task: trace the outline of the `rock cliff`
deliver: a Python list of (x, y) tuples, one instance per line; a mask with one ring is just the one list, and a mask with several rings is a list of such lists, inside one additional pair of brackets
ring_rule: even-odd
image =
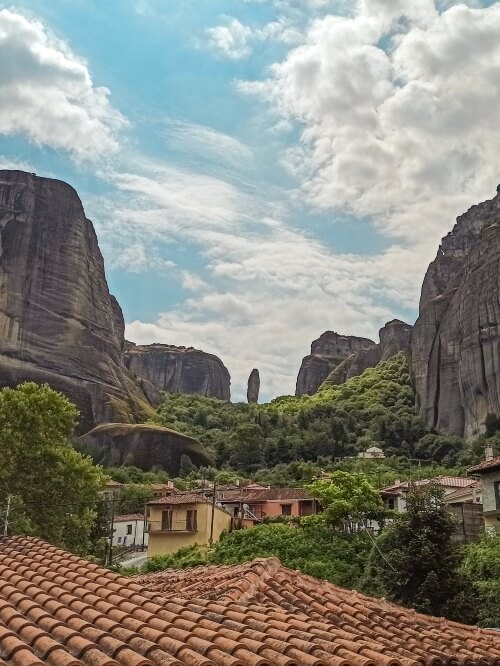
[(429, 266), (422, 287), (419, 315), (412, 338), (412, 370), (417, 396), (417, 409), (428, 425), (445, 432), (472, 437), (483, 430), (487, 413), (500, 414), (500, 202), (499, 187), (493, 199), (475, 206), (458, 218), (452, 231), (443, 238), (435, 260)]
[(379, 332), (379, 338), (380, 342), (367, 349), (362, 349), (347, 358), (335, 368), (331, 372), (321, 386), (336, 385), (343, 383), (349, 379), (359, 375), (367, 369), (375, 366), (380, 362), (384, 361), (402, 351), (409, 353), (412, 330), (412, 326), (400, 320), (394, 319), (383, 326)]
[(260, 375), (258, 369), (253, 369), (250, 374), (248, 381), (247, 388), (247, 399), (248, 403), (257, 403), (258, 401), (260, 389)]
[(376, 344), (371, 340), (353, 336), (344, 336), (331, 331), (327, 331), (311, 344), (311, 354), (303, 359), (298, 375), (296, 386), (296, 396), (315, 393), (332, 371), (343, 361), (355, 352), (372, 347)]
[(131, 372), (154, 385), (158, 390), (176, 393), (195, 394), (230, 401), (230, 375), (223, 363), (217, 356), (189, 347), (180, 347), (162, 344), (137, 345), (126, 341), (124, 356), (125, 363)]
[(198, 466), (211, 464), (211, 460), (204, 446), (197, 440), (181, 433), (161, 426), (146, 424), (135, 424), (107, 423), (98, 426), (88, 433), (78, 439), (76, 445), (79, 450), (91, 456), (96, 464), (100, 464), (106, 467), (126, 465), (136, 466), (145, 471), (149, 471), (154, 467), (159, 467), (173, 476), (178, 476), (182, 455), (187, 455), (193, 464)]
[(122, 363), (123, 331), (123, 317), (117, 301), (110, 295), (105, 277), (103, 261), (92, 224), (86, 217), (78, 194), (66, 183), (18, 171), (0, 170), (0, 386), (13, 386), (23, 381), (46, 382), (69, 397), (81, 412), (80, 432), (84, 432), (104, 420), (135, 421), (147, 418), (152, 412), (151, 401), (160, 397), (153, 387), (139, 384)]

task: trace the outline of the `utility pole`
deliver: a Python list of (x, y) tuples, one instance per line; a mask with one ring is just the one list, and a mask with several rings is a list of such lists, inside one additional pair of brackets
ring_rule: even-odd
[(142, 539), (141, 552), (144, 552), (145, 546), (145, 537), (147, 525), (147, 508), (146, 506), (144, 507), (143, 522)]
[(111, 501), (111, 517), (110, 524), (109, 547), (109, 566), (112, 566), (113, 549), (114, 523), (114, 505), (115, 499), (113, 493)]
[(216, 495), (216, 482), (214, 479), (213, 492), (212, 504), (211, 513), (211, 523), (210, 530), (209, 545), (213, 545), (214, 520), (215, 511)]
[(8, 530), (10, 514), (11, 506), (11, 499), (12, 499), (11, 495), (8, 495), (7, 502), (7, 510), (6, 508), (4, 527), (3, 536), (8, 536)]

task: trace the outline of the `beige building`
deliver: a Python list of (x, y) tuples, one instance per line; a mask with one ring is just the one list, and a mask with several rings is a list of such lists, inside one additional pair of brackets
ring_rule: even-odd
[(218, 541), (223, 531), (232, 529), (232, 516), (220, 506), (213, 505), (211, 500), (195, 494), (180, 494), (163, 497), (149, 502), (147, 506), (149, 539), (148, 548), (148, 557), (173, 553), (182, 547), (194, 545), (206, 545)]
[(484, 524), (486, 530), (492, 532), (500, 533), (500, 456), (493, 457), (492, 449), (487, 449), (487, 453), (485, 461), (469, 469), (468, 472), (480, 476), (481, 484)]

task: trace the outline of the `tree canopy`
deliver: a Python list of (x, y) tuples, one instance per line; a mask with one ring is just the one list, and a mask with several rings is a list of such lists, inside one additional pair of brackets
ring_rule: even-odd
[(401, 353), (338, 386), (327, 386), (311, 396), (282, 396), (267, 404), (234, 404), (200, 396), (166, 395), (155, 416), (158, 423), (200, 439), (210, 451), (216, 467), (230, 467), (242, 474), (258, 476), (261, 471), (281, 465), (351, 457), (373, 445), (381, 447), (386, 455), (439, 462), (443, 461), (447, 466), (457, 464), (463, 452), (463, 444), (459, 438), (440, 435), (429, 430), (415, 413), (415, 398), (405, 354)]
[(376, 592), (401, 605), (411, 607), (423, 613), (466, 621), (474, 620), (474, 605), (467, 581), (460, 571), (461, 559), (460, 549), (452, 537), (455, 527), (454, 518), (443, 502), (443, 489), (437, 485), (424, 488), (415, 488), (407, 494), (407, 512), (397, 514), (392, 524), (386, 526), (378, 538), (371, 553), (366, 582), (367, 591)]
[(332, 527), (341, 527), (345, 530), (351, 528), (358, 529), (360, 525), (364, 526), (368, 520), (379, 518), (384, 510), (383, 504), (378, 490), (373, 486), (364, 474), (354, 474), (343, 471), (336, 471), (327, 479), (316, 480), (309, 485), (308, 489), (320, 502), (323, 509), (323, 517)]
[(8, 519), (8, 533), (22, 533), (37, 536), (73, 551), (85, 551), (88, 545), (88, 538), (94, 519), (97, 494), (103, 482), (102, 470), (94, 466), (90, 459), (76, 452), (72, 446), (70, 438), (78, 417), (77, 409), (61, 394), (46, 386), (29, 382), (20, 385), (14, 389), (6, 388), (0, 390), (0, 447), (2, 458), (0, 469), (0, 510), (4, 527), (10, 497), (10, 509)]

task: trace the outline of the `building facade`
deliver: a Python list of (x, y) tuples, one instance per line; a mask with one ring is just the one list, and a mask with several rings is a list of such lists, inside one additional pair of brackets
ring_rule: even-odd
[(214, 504), (211, 500), (196, 494), (180, 494), (168, 496), (149, 502), (147, 506), (147, 517), (149, 537), (148, 550), (148, 557), (160, 555), (172, 554), (180, 548), (197, 544), (202, 546), (217, 542), (224, 531), (229, 531), (232, 526), (232, 516), (221, 507)]
[(486, 531), (500, 534), (500, 456), (493, 457), (491, 453), (487, 453), (487, 460), (469, 469), (469, 473), (476, 475), (480, 478), (482, 493), (483, 513), (484, 523)]
[(124, 515), (115, 516), (113, 520), (113, 547), (134, 547), (138, 548), (148, 545), (148, 540), (149, 536), (146, 528), (147, 524), (143, 514), (128, 514)]

